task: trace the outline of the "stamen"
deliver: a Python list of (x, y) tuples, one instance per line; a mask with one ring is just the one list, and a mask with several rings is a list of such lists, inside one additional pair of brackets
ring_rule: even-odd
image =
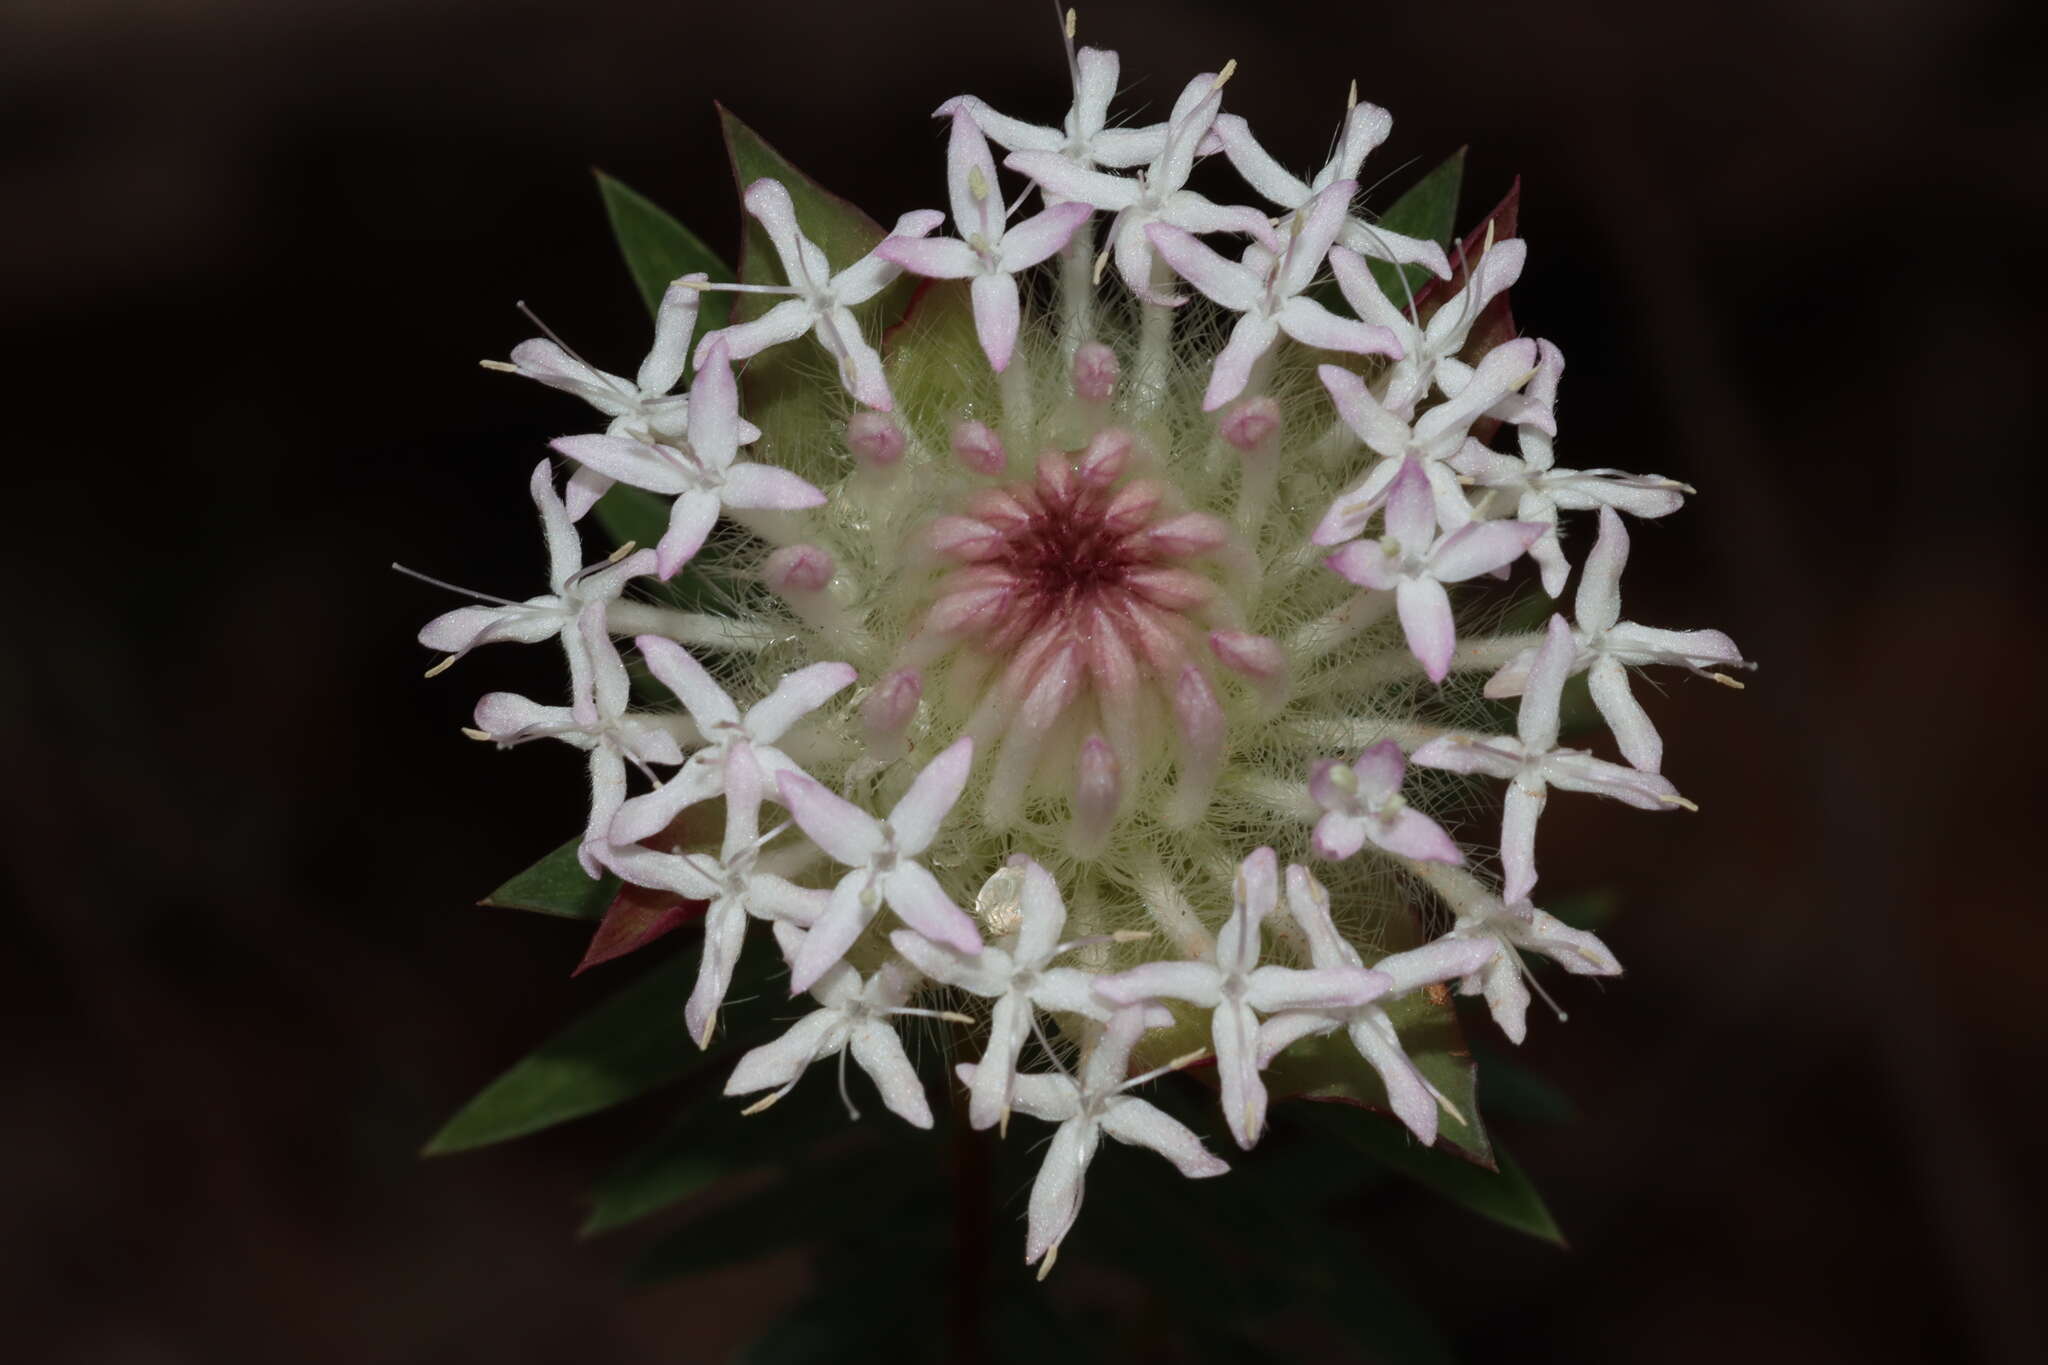
[(509, 608), (520, 608), (528, 604), (466, 588), (435, 578), (393, 561), (390, 566), (392, 570), (441, 589), (496, 605)]

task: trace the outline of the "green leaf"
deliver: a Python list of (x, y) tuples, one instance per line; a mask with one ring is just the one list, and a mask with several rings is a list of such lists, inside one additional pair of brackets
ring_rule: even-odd
[[(713, 281), (732, 282), (735, 273), (697, 236), (647, 198), (600, 170), (595, 177), (611, 227), (627, 266), (651, 314), (656, 312), (669, 283), (686, 274), (704, 271)], [(733, 294), (707, 291), (702, 297), (691, 346), (707, 331), (725, 326), (731, 313)]]
[(576, 856), (580, 841), (574, 838), (495, 889), (478, 904), (486, 906), (532, 911), (572, 919), (600, 921), (619, 890), (619, 879), (610, 875), (594, 879), (585, 874)]
[[(1391, 231), (1448, 246), (1456, 227), (1456, 216), (1467, 149), (1462, 148), (1418, 181), (1376, 220), (1379, 225)], [(1421, 290), (1434, 276), (1421, 265), (1401, 266), (1374, 260), (1368, 264), (1377, 283), (1388, 299), (1404, 309), (1411, 292)]]
[(681, 1010), (696, 974), (699, 950), (694, 946), (677, 954), (586, 1015), (500, 1076), (464, 1107), (427, 1144), (425, 1155), (442, 1155), (506, 1141), (614, 1106), (684, 1076), (713, 1054), (698, 1051), (686, 1037)]
[(1542, 1198), (1518, 1163), (1497, 1143), (1492, 1146), (1497, 1169), (1489, 1171), (1456, 1156), (1420, 1145), (1396, 1122), (1341, 1104), (1302, 1105), (1296, 1112), (1382, 1164), (1477, 1214), (1514, 1230), (1563, 1246), (1567, 1243)]

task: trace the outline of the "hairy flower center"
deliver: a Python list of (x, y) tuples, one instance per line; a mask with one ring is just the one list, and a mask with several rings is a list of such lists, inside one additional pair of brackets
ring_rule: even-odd
[(991, 774), (987, 811), (1000, 825), (1016, 821), (1033, 786), (1068, 797), (1077, 820), (1111, 821), (1142, 776), (1165, 763), (1191, 773), (1211, 767), (1222, 746), (1222, 713), (1212, 681), (1208, 631), (1234, 623), (1237, 612), (1209, 568), (1233, 540), (1224, 522), (1175, 506), (1165, 485), (1134, 470), (1141, 458), (1132, 436), (1112, 429), (1078, 452), (1047, 452), (1030, 480), (974, 491), (956, 514), (934, 521), (928, 539), (944, 565), (933, 600), (907, 655), (918, 665), (948, 659), (948, 695), (964, 730), (1000, 752)]

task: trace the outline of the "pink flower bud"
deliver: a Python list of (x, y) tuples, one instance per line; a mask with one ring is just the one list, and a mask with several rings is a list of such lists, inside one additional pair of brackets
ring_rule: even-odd
[(833, 558), (821, 548), (807, 544), (797, 544), (778, 549), (769, 556), (764, 567), (764, 578), (771, 590), (786, 596), (811, 594), (824, 590), (831, 582), (835, 568)]
[(992, 476), (1002, 474), (1007, 464), (1007, 453), (999, 436), (986, 424), (968, 419), (955, 425), (951, 434), (951, 449), (961, 463), (974, 472)]
[(888, 413), (862, 409), (848, 420), (847, 443), (852, 454), (862, 465), (875, 469), (884, 469), (896, 465), (903, 455), (906, 443), (902, 430)]
[(1088, 402), (1106, 402), (1112, 395), (1120, 376), (1120, 364), (1114, 351), (1101, 342), (1088, 342), (1078, 348), (1073, 361), (1072, 378), (1076, 396)]
[(1227, 410), (1219, 422), (1220, 433), (1227, 442), (1242, 452), (1249, 454), (1258, 449), (1278, 432), (1282, 423), (1282, 414), (1279, 404), (1270, 396), (1262, 395), (1241, 401)]

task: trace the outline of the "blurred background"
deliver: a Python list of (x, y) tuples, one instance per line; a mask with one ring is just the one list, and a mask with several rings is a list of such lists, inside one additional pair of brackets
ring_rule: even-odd
[[(655, 1119), (628, 1110), (478, 1155), (421, 1163), (424, 1138), (481, 1084), (623, 979), (567, 976), (585, 944), (579, 927), (471, 903), (575, 828), (573, 755), (489, 753), (456, 735), (479, 689), (543, 686), (548, 663), (496, 652), (430, 683), (412, 632), (449, 602), (386, 564), (521, 594), (540, 564), (521, 477), (572, 405), (475, 365), (530, 334), (516, 299), (611, 369), (642, 353), (646, 317), (611, 244), (589, 169), (618, 174), (730, 252), (738, 236), (712, 99), (882, 219), (942, 199), (940, 100), (970, 89), (1009, 113), (1055, 119), (1067, 94), (1048, 4), (523, 4), (436, 0), (11, 0), (0, 6), (0, 318), (11, 393), (10, 643), (0, 655), (0, 817), (5, 826), (0, 1279), (12, 1359), (55, 1362), (718, 1361), (802, 1294), (813, 1272), (797, 1252), (643, 1290), (620, 1280), (635, 1240), (577, 1241), (582, 1187)], [(1524, 1056), (1570, 1097), (1575, 1119), (1507, 1129), (1573, 1246), (1526, 1241), (1396, 1184), (1353, 1212), (1358, 1234), (1473, 1362), (2043, 1360), (2040, 1116), (2048, 937), (2025, 852), (2039, 837), (2039, 607), (2021, 453), (2038, 454), (2042, 329), (2043, 9), (1981, 0), (1254, 6), (1217, 2), (1084, 7), (1081, 40), (1123, 51), (1127, 110), (1160, 113), (1189, 74), (1239, 59), (1227, 102), (1290, 164), (1318, 165), (1352, 80), (1397, 116), (1375, 204), (1470, 142), (1463, 220), (1476, 220), (1520, 173), (1532, 260), (1515, 313), (1570, 357), (1563, 413), (1574, 464), (1662, 472), (1702, 488), (1680, 516), (1636, 527), (1628, 615), (1657, 625), (1725, 627), (1762, 666), (1742, 695), (1681, 679), (1652, 707), (1698, 816), (1655, 820), (1590, 801), (1560, 803), (1545, 824), (1547, 882), (1616, 892), (1608, 940), (1631, 970), (1608, 989), (1574, 981), (1569, 1025), (1537, 1016)]]

